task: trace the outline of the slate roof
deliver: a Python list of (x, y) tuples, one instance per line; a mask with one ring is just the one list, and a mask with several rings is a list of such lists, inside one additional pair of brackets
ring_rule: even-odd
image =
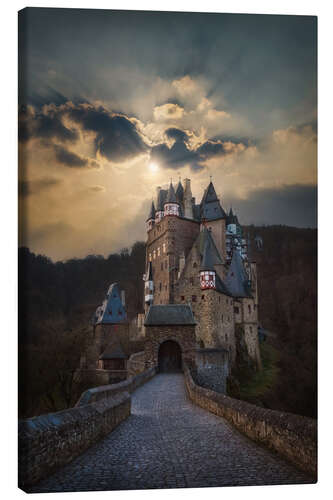
[(117, 324), (125, 321), (127, 318), (126, 312), (124, 307), (122, 304), (120, 294), (119, 287), (117, 283), (113, 283), (109, 287), (106, 298), (103, 302), (102, 305), (97, 308), (95, 315), (95, 324)]
[(214, 220), (222, 218), (226, 218), (226, 214), (221, 205), (217, 197), (215, 189), (211, 181), (208, 186), (205, 190), (202, 200), (200, 204), (200, 213), (201, 219), (210, 220)]
[(167, 193), (168, 191), (164, 189), (160, 189), (158, 196), (157, 203), (156, 211), (163, 211), (163, 208), (165, 200), (167, 196)]
[(193, 207), (193, 215), (194, 219), (200, 221), (200, 215), (201, 211), (200, 208), (200, 204), (194, 204)]
[(164, 203), (178, 203), (176, 197), (175, 191), (172, 183), (171, 182), (167, 193), (166, 199)]
[(183, 201), (184, 193), (184, 189), (180, 181), (179, 179), (179, 181), (176, 190), (176, 196), (178, 200), (178, 201), (182, 202)]
[(115, 359), (127, 359), (127, 357), (119, 343), (118, 345), (113, 342), (111, 342), (100, 356), (99, 358), (100, 360)]
[(201, 271), (205, 271), (214, 270), (214, 266), (216, 262), (215, 254), (213, 250), (211, 242), (211, 238), (207, 230), (208, 236), (205, 238), (203, 254), (201, 262), (200, 269)]
[(231, 263), (225, 281), (227, 287), (233, 297), (242, 298), (246, 297), (250, 298), (252, 297), (248, 281), (249, 279), (244, 267), (242, 259), (238, 250), (234, 249)]
[(147, 221), (151, 219), (154, 219), (155, 217), (155, 208), (153, 200), (152, 202), (149, 214), (147, 220)]
[(210, 258), (212, 259), (214, 263), (213, 265), (218, 265), (223, 263), (222, 259), (213, 239), (210, 232), (205, 226), (202, 231), (201, 230), (198, 236), (199, 251), (202, 256), (204, 256), (206, 243), (209, 239), (209, 249), (207, 250), (210, 254)]
[(145, 321), (145, 326), (151, 326), (174, 325), (197, 325), (193, 315), (191, 307), (188, 305), (168, 304), (166, 305), (151, 305), (147, 314)]

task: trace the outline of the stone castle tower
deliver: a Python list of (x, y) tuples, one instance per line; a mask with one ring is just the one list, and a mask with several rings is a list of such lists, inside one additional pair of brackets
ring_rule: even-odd
[(156, 199), (152, 203), (146, 223), (147, 230), (145, 288), (145, 314), (151, 305), (190, 304), (197, 324), (195, 330), (197, 346), (203, 348), (222, 348), (228, 351), (231, 365), (235, 362), (239, 336), (244, 341), (250, 358), (260, 367), (260, 354), (258, 338), (258, 301), (256, 264), (248, 259), (247, 243), (237, 217), (231, 209), (227, 215), (223, 208), (211, 181), (205, 190), (201, 202), (197, 205), (192, 195), (190, 179), (185, 179), (183, 186), (180, 181), (175, 189), (171, 181), (168, 189), (157, 188)]

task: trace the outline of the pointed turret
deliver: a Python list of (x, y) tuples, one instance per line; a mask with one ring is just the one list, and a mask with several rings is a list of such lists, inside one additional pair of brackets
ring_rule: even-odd
[(164, 205), (164, 215), (167, 216), (179, 216), (179, 202), (177, 201), (176, 194), (171, 181), (170, 184), (167, 195)]
[(203, 230), (207, 233), (204, 236), (204, 246), (202, 258), (200, 268), (200, 284), (202, 290), (207, 289), (216, 289), (216, 272), (214, 266), (216, 263), (216, 250), (213, 246), (211, 238), (206, 228)]
[(114, 283), (109, 286), (106, 298), (103, 302), (103, 304), (97, 308), (95, 315), (95, 324), (116, 324), (126, 320), (126, 312), (124, 306), (122, 302), (118, 284)]
[(163, 206), (164, 196), (165, 191), (158, 187), (157, 190), (157, 204), (155, 216), (155, 223), (157, 223), (163, 218), (164, 214)]
[(176, 190), (176, 197), (178, 201), (180, 204), (183, 203), (184, 197), (184, 190), (182, 185), (180, 181), (179, 179), (179, 181)]
[(209, 185), (205, 190), (200, 206), (201, 212), (201, 218), (204, 220), (214, 220), (224, 218), (226, 218), (226, 214), (224, 211), (216, 194), (216, 192), (212, 182), (210, 181)]
[(251, 284), (247, 273), (244, 267), (243, 261), (239, 251), (235, 247), (230, 265), (225, 282), (228, 289), (234, 298), (250, 298), (251, 296), (250, 288)]
[(155, 223), (155, 206), (153, 200), (152, 202), (149, 214), (147, 219), (146, 224), (147, 231), (151, 230), (153, 226)]

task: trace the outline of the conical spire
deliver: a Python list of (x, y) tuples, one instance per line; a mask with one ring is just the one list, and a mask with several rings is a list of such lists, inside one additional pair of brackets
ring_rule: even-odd
[(158, 194), (157, 203), (157, 207), (156, 211), (163, 211), (163, 193), (161, 189)]
[(152, 219), (155, 219), (155, 206), (153, 200), (152, 202), (149, 214), (147, 220), (148, 221)]
[(176, 196), (178, 201), (182, 202), (184, 197), (184, 189), (182, 185), (180, 180), (179, 180), (176, 191)]
[(216, 194), (216, 191), (211, 180), (209, 184), (205, 190), (200, 206), (201, 218), (204, 220), (214, 220), (224, 218), (227, 216), (223, 209)]
[(177, 201), (175, 191), (172, 182), (170, 182), (170, 184), (167, 195), (165, 203), (178, 203)]

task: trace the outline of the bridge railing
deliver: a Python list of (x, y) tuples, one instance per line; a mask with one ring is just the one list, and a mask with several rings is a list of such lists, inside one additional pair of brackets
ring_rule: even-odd
[(90, 389), (83, 393), (75, 407), (53, 413), (46, 414), (19, 421), (18, 430), (19, 462), (18, 466), (19, 478), (19, 487), (23, 489), (37, 482), (71, 461), (95, 443), (111, 432), (124, 420), (131, 415), (131, 392), (154, 376), (156, 369), (151, 369), (123, 382)]
[(210, 390), (197, 385), (194, 381), (188, 366), (184, 366), (185, 382), (190, 399), (199, 406), (226, 419), (245, 435), (275, 451), (304, 471), (316, 477), (317, 472), (317, 420), (289, 413), (263, 408)]

